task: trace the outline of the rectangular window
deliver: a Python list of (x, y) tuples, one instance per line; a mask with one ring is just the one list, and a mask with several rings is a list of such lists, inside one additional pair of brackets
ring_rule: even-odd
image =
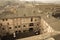
[(3, 27), (2, 30), (5, 30)]
[(9, 29), (12, 29), (12, 27), (9, 27)]
[(9, 25), (9, 23), (6, 24)]
[(3, 21), (5, 20), (3, 19), (2, 19)]
[(34, 26), (34, 24), (32, 23), (30, 23), (29, 26)]
[(18, 27), (20, 28), (20, 24)]
[(2, 23), (0, 23), (0, 26), (2, 26)]
[(17, 28), (17, 26), (14, 27)]
[(24, 24), (23, 27), (26, 27)]
[(5, 20), (8, 21), (8, 19)]

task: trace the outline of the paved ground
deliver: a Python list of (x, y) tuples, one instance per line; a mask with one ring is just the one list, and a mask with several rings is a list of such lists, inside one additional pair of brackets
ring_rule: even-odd
[(54, 37), (55, 40), (60, 40), (60, 34), (55, 36)]
[(60, 32), (53, 32), (51, 33), (46, 33), (39, 35), (29, 37), (20, 39), (16, 39), (19, 40), (55, 40), (55, 39), (51, 37), (59, 34), (60, 34)]
[[(47, 39), (41, 39), (44, 40), (56, 40), (53, 38), (49, 38)], [(20, 40), (29, 40), (27, 39), (17, 39)], [(29, 39), (32, 40), (41, 40), (39, 39)]]
[(19, 39), (16, 40), (42, 40), (46, 38), (49, 38), (50, 36), (50, 34), (41, 34), (43, 35), (38, 35), (25, 38)]

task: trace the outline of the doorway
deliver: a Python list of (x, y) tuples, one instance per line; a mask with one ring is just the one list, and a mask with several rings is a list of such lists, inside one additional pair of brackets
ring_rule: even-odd
[(33, 32), (33, 28), (29, 28), (30, 33), (32, 30)]

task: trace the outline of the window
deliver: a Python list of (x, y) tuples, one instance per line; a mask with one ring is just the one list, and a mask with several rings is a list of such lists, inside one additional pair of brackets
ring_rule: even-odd
[(5, 30), (3, 27), (2, 30)]
[(39, 24), (36, 25), (39, 26)]
[(34, 26), (34, 24), (32, 23), (30, 23), (29, 26)]
[(29, 31), (33, 31), (33, 28), (29, 28)]
[(7, 21), (9, 19), (2, 19), (3, 21), (6, 20)]
[(33, 20), (33, 18), (31, 18), (31, 23)]
[(8, 21), (8, 19), (5, 20)]
[(9, 23), (6, 24), (9, 25)]
[(20, 28), (20, 24), (18, 27)]
[(2, 19), (3, 21), (5, 20), (3, 19)]
[(0, 26), (2, 26), (2, 23), (0, 23)]
[(20, 29), (19, 32), (21, 32)]
[(35, 21), (37, 21), (36, 18)]
[(24, 24), (23, 27), (26, 27)]
[(17, 28), (17, 26), (14, 27)]
[(18, 31), (15, 31), (16, 34)]
[(12, 29), (10, 26), (9, 29)]

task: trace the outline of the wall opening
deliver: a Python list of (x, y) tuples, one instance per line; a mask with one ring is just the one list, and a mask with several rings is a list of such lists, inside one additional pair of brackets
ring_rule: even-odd
[(33, 32), (33, 28), (29, 28), (30, 33), (32, 30)]

